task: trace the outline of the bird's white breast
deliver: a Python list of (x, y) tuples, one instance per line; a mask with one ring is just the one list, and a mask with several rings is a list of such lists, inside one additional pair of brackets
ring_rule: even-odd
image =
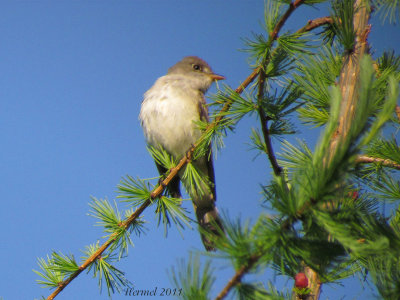
[(203, 94), (197, 90), (193, 89), (185, 76), (179, 75), (167, 75), (158, 79), (154, 85), (145, 93), (139, 117), (141, 121), (146, 139), (149, 144), (155, 146), (160, 145), (164, 147), (167, 151), (178, 159), (182, 157), (190, 147), (202, 135), (193, 122), (200, 120), (200, 107), (203, 98)]

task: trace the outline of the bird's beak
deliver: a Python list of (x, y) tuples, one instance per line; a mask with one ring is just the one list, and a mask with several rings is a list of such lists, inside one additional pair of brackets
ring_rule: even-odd
[(226, 77), (216, 74), (210, 74), (210, 76), (213, 80), (217, 81), (220, 80), (224, 80), (225, 78)]

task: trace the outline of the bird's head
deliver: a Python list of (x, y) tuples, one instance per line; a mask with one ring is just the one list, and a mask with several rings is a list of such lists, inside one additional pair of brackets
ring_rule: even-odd
[(214, 73), (209, 65), (205, 61), (198, 57), (194, 56), (187, 56), (170, 68), (169, 69), (167, 74), (178, 74), (187, 76), (188, 80), (192, 80), (192, 84), (195, 85), (194, 87), (205, 92), (209, 88), (213, 81), (225, 79), (225, 77)]

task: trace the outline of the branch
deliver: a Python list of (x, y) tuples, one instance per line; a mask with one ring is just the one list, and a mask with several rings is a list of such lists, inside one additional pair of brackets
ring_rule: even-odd
[[(264, 93), (265, 72), (261, 69), (259, 81), (258, 98), (258, 112), (260, 117), (261, 127), (266, 147), (266, 153), (269, 159), (273, 169), (275, 175), (280, 176), (282, 169), (278, 163), (272, 147), (271, 138), (268, 126), (268, 118), (262, 108), (261, 103)], [(293, 11), (305, 1), (299, 0), (291, 3), (288, 9), (277, 24), (270, 36), (269, 42), (272, 46), (272, 42), (277, 39), (280, 30)], [(318, 27), (329, 23), (333, 23), (333, 19), (329, 17), (316, 18), (318, 19), (308, 21), (307, 25), (297, 31), (297, 33), (302, 33), (313, 30)], [(270, 58), (269, 58), (261, 65), (265, 65), (269, 62)], [(275, 51), (271, 55), (273, 58)]]
[[(268, 118), (265, 113), (261, 105), (264, 94), (265, 72), (261, 69), (260, 73), (259, 82), (258, 97), (257, 95), (258, 102), (258, 112), (260, 117), (261, 127), (266, 147), (266, 153), (269, 159), (275, 175), (278, 176), (281, 174), (282, 170), (278, 163), (272, 147), (271, 138), (268, 126)], [(297, 33), (303, 33), (314, 29), (320, 26), (333, 22), (333, 18), (329, 17), (316, 18), (318, 19), (308, 21), (308, 24), (297, 31)], [(288, 10), (284, 15), (282, 19), (278, 23), (279, 29), (283, 26), (284, 22), (282, 23), (283, 18), (287, 19), (293, 10), (291, 5)], [(274, 30), (272, 35), (269, 37), (273, 39), (268, 42), (271, 43), (277, 38), (279, 31)], [(276, 52), (273, 51), (270, 58), (269, 58), (261, 65), (266, 65)], [(292, 6), (297, 7), (301, 4), (301, 1), (297, 1), (298, 3)], [(290, 11), (290, 13), (287, 12)]]
[[(278, 164), (273, 151), (268, 126), (268, 119), (260, 104), (264, 94), (265, 73), (261, 67), (261, 66), (266, 64), (270, 58), (263, 62), (258, 68), (253, 71), (254, 79), (259, 71), (259, 82), (258, 97), (259, 108), (258, 108), (264, 140), (267, 148), (267, 154), (276, 175), (281, 175), (281, 169)], [(252, 255), (246, 265), (243, 265), (234, 275), (214, 300), (220, 300), (226, 297), (226, 296), (233, 287), (240, 283), (242, 278), (261, 257), (261, 255)], [(279, 31), (293, 11), (305, 1), (303, 0), (298, 0), (289, 4), (289, 7), (277, 24), (270, 36), (269, 42), (272, 46), (272, 43), (278, 36)], [(333, 22), (329, 16), (311, 21), (304, 27), (297, 31), (299, 33), (312, 30), (322, 25)], [(308, 208), (315, 204), (311, 202), (305, 204), (299, 211), (297, 215), (301, 217), (302, 213)], [(296, 220), (287, 219), (281, 224), (281, 229), (285, 229)], [(270, 56), (272, 57), (274, 53)]]
[[(355, 113), (359, 99), (358, 93), (360, 77), (360, 63), (362, 58), (368, 51), (368, 47), (367, 38), (371, 28), (368, 23), (370, 15), (367, 7), (363, 0), (356, 0), (354, 4), (354, 8), (353, 24), (355, 32), (355, 42), (353, 51), (347, 54), (341, 72), (339, 82), (342, 98), (340, 105), (339, 118), (338, 126), (332, 138), (329, 149), (322, 162), (325, 167), (329, 166), (342, 145), (342, 141), (346, 140), (351, 129)], [(309, 275), (315, 282), (311, 282), (311, 293), (314, 299), (319, 299), (321, 286), (318, 274), (307, 266), (307, 271)]]
[(355, 162), (358, 163), (377, 163), (381, 164), (386, 167), (389, 167), (394, 168), (400, 170), (400, 164), (397, 163), (389, 159), (385, 159), (373, 157), (365, 156), (366, 155), (361, 155), (357, 157)]
[(340, 111), (339, 124), (335, 135), (332, 139), (330, 151), (328, 151), (325, 163), (329, 163), (337, 151), (337, 149), (341, 144), (341, 140), (345, 139), (349, 133), (356, 109), (358, 100), (358, 92), (360, 73), (360, 64), (362, 56), (368, 51), (368, 47), (367, 38), (370, 28), (368, 24), (369, 14), (362, 0), (357, 0), (355, 4), (355, 12), (353, 22), (356, 33), (355, 43), (353, 52), (348, 54), (341, 71), (339, 83), (342, 96), (342, 100), (340, 106)]
[(268, 119), (261, 104), (264, 96), (265, 73), (262, 69), (259, 76), (257, 103), (258, 101), (258, 112), (260, 117), (261, 127), (266, 147), (266, 152), (267, 154), (273, 169), (276, 176), (280, 175), (282, 170), (278, 163), (273, 151), (270, 134), (268, 126)]
[(290, 3), (288, 8), (276, 25), (274, 29), (270, 35), (270, 42), (271, 42), (277, 38), (279, 32), (289, 17), (293, 12), (296, 8), (297, 8), (302, 4), (303, 4), (305, 0), (297, 0), (295, 1)]
[(248, 265), (243, 265), (235, 274), (232, 278), (224, 288), (218, 295), (215, 299), (216, 300), (220, 300), (224, 298), (227, 295), (231, 288), (232, 288), (239, 283), (240, 283), (242, 278), (252, 267), (252, 266), (262, 257), (258, 255), (254, 255), (252, 256), (251, 256), (247, 264)]
[[(222, 121), (223, 117), (221, 114), (229, 110), (231, 106), (232, 102), (226, 102), (220, 112), (220, 115), (211, 123), (207, 127), (201, 138), (188, 150), (186, 154), (175, 167), (170, 169), (167, 176), (165, 178), (152, 192), (150, 198), (145, 201), (140, 207), (135, 210), (135, 212), (121, 223), (121, 227), (128, 229), (142, 213), (152, 202), (152, 200), (158, 198), (163, 192), (165, 188), (178, 173), (190, 160), (196, 148), (207, 134), (211, 130), (215, 127)], [(106, 249), (116, 240), (116, 233), (113, 233), (106, 242), (82, 264), (77, 271), (73, 273), (65, 280), (59, 283), (58, 287), (52, 294), (47, 297), (47, 300), (52, 300), (73, 280), (103, 254)], [(235, 92), (239, 94), (255, 79), (259, 72), (260, 66), (251, 73), (235, 91)]]
[(301, 33), (305, 32), (310, 31), (316, 28), (326, 24), (331, 24), (333, 23), (333, 19), (332, 18), (328, 16), (329, 17), (323, 17), (308, 21), (308, 24), (299, 30), (298, 29), (297, 33)]

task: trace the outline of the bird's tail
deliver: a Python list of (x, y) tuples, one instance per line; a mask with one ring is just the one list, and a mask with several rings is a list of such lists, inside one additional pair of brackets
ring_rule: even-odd
[(196, 210), (196, 215), (200, 229), (201, 238), (204, 245), (207, 251), (215, 251), (215, 246), (213, 242), (213, 236), (220, 236), (224, 234), (224, 230), (221, 219), (220, 219), (217, 208), (214, 205), (213, 207), (199, 208), (199, 206)]

